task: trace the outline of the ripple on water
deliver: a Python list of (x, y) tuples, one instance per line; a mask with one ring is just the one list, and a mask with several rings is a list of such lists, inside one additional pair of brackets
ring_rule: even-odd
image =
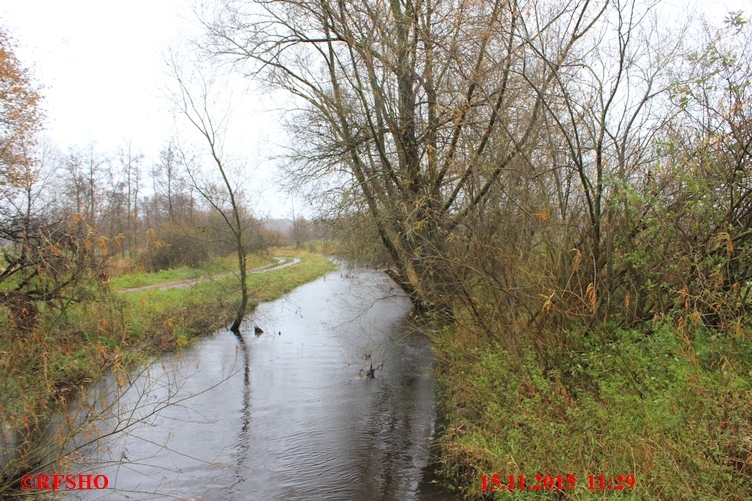
[[(125, 447), (130, 460), (108, 465), (93, 465), (89, 469), (110, 476), (117, 491), (92, 494), (91, 499), (112, 499), (112, 493), (137, 499), (173, 496), (203, 500), (346, 499), (429, 499), (420, 493), (420, 485), (434, 431), (434, 400), (431, 353), (424, 339), (411, 336), (392, 351), (395, 340), (403, 336), (404, 319), (410, 305), (406, 299), (391, 297), (389, 280), (382, 272), (360, 271), (351, 279), (342, 278), (338, 272), (301, 287), (278, 301), (263, 303), (246, 323), (245, 350), (229, 332), (219, 331), (183, 354), (174, 384), (155, 393), (162, 399), (172, 390), (174, 398), (195, 395), (104, 446), (115, 457)], [(377, 367), (387, 352), (391, 353), (376, 379), (362, 378), (372, 362)], [(253, 324), (264, 327), (265, 335), (253, 336)]]

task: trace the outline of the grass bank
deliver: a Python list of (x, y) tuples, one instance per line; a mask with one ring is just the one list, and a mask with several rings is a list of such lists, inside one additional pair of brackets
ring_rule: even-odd
[[(221, 273), (237, 269), (237, 256), (228, 256), (203, 263), (196, 267), (184, 266), (177, 268), (163, 270), (153, 273), (141, 271), (135, 271), (113, 277), (110, 281), (110, 287), (115, 291), (126, 289), (147, 286), (167, 282), (198, 278)], [(250, 255), (247, 259), (247, 267), (251, 269), (276, 262), (271, 258), (271, 254), (263, 254), (261, 255)]]
[[(702, 326), (682, 329), (665, 322), (652, 325), (644, 331), (618, 330), (585, 336), (576, 331), (561, 331), (562, 342), (536, 349), (522, 341), (513, 354), (496, 343), (465, 332), (447, 330), (435, 339), (439, 366), (438, 382), (446, 427), (441, 449), (441, 467), (449, 485), (465, 499), (748, 500), (752, 492), (752, 351), (749, 340), (705, 330)], [(536, 485), (535, 475), (575, 476), (576, 488), (569, 490), (490, 491), (491, 479), (496, 473), (507, 486), (511, 476), (523, 475), (527, 485)], [(634, 489), (608, 489), (618, 484), (617, 475), (635, 475)], [(482, 474), (487, 476), (488, 490), (483, 490)], [(599, 476), (604, 475), (604, 489), (599, 491)], [(594, 489), (590, 489), (590, 476), (594, 476)]]
[[(30, 429), (53, 409), (75, 394), (77, 389), (94, 381), (106, 370), (126, 372), (128, 368), (163, 353), (187, 348), (198, 337), (225, 325), (232, 314), (232, 307), (239, 290), (238, 280), (234, 275), (184, 288), (124, 294), (116, 293), (121, 289), (232, 271), (233, 259), (227, 258), (208, 263), (196, 269), (183, 268), (152, 274), (137, 272), (113, 278), (108, 285), (91, 284), (91, 300), (72, 303), (63, 312), (40, 309), (38, 323), (31, 332), (18, 333), (7, 314), (0, 315), (0, 422), (9, 429)], [(288, 249), (271, 249), (268, 254), (250, 257), (249, 268), (275, 262), (271, 256), (285, 256), (301, 258), (301, 262), (295, 266), (258, 275), (249, 275), (249, 286), (256, 301), (272, 300), (334, 269), (335, 265), (319, 255)]]
[[(238, 278), (232, 274), (187, 287), (162, 290), (153, 289), (121, 295), (125, 310), (130, 313), (126, 315), (126, 322), (134, 340), (148, 347), (150, 352), (159, 352), (175, 349), (183, 349), (191, 345), (195, 338), (230, 322), (240, 293)], [(268, 272), (248, 275), (248, 287), (252, 299), (251, 310), (261, 301), (268, 301), (276, 299), (298, 287), (335, 269), (336, 265), (319, 255), (306, 252), (281, 248), (272, 254), (281, 257), (300, 258), (301, 262), (293, 266)], [(150, 285), (157, 282), (141, 279), (138, 283), (132, 280), (116, 282), (123, 289), (137, 286)], [(250, 267), (262, 266), (275, 261), (269, 259), (256, 261)], [(229, 270), (225, 268), (213, 268), (211, 273), (222, 274)], [(168, 281), (181, 278), (168, 278)]]

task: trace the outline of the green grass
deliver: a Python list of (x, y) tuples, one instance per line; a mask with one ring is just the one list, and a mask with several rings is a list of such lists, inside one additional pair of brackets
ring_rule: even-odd
[[(103, 286), (99, 273), (81, 274), (75, 301), (59, 300), (53, 303), (39, 303), (35, 326), (14, 325), (8, 305), (0, 305), (0, 431), (12, 430), (21, 434), (18, 459), (0, 466), (0, 498), (18, 490), (20, 476), (34, 471), (48, 472), (50, 467), (46, 462), (57, 455), (66, 440), (61, 436), (49, 437), (43, 433), (53, 415), (65, 415), (66, 404), (78, 398), (105, 373), (112, 373), (118, 385), (127, 385), (134, 367), (154, 362), (161, 355), (190, 347), (195, 339), (228, 325), (240, 296), (238, 279), (232, 275), (182, 288), (159, 291), (154, 289), (136, 293), (117, 293), (121, 289), (231, 272), (236, 269), (236, 260), (231, 256), (194, 268), (183, 268), (157, 273), (130, 273), (113, 279), (108, 287)], [(274, 299), (334, 269), (335, 265), (321, 256), (288, 250), (281, 250), (286, 257), (300, 257), (302, 262), (290, 268), (249, 276), (250, 292), (257, 301)], [(248, 257), (248, 268), (254, 268), (276, 262), (268, 255)], [(133, 264), (121, 259), (112, 263), (112, 270), (126, 269)], [(90, 426), (96, 426), (96, 416)]]
[[(235, 307), (240, 298), (239, 278), (234, 274), (187, 287), (162, 290), (154, 289), (120, 295), (124, 305), (128, 327), (134, 338), (147, 341), (161, 350), (166, 349), (171, 345), (178, 349), (188, 347), (196, 336), (228, 323), (234, 315)], [(265, 273), (247, 275), (247, 279), (250, 296), (253, 300), (251, 308), (259, 301), (267, 301), (276, 299), (305, 283), (309, 282), (335, 269), (335, 265), (330, 261), (318, 255), (299, 252), (287, 251), (288, 257), (299, 257), (302, 261), (296, 265)]]
[[(511, 355), (494, 342), (471, 344), (456, 334), (447, 333), (437, 341), (437, 353), (441, 363), (438, 381), (448, 425), (442, 448), (443, 470), (453, 488), (467, 499), (559, 499), (553, 490), (516, 493), (481, 491), (481, 475), (524, 475), (527, 483), (536, 475), (576, 475), (577, 488), (566, 493), (566, 499), (653, 500), (747, 500), (752, 490), (752, 354), (748, 343), (701, 329), (687, 334), (663, 323), (648, 334), (627, 330), (585, 338), (577, 350), (548, 346), (557, 358), (544, 356), (523, 344), (522, 356)], [(612, 477), (618, 474), (636, 476), (637, 484), (632, 491), (589, 491), (588, 475)]]
[[(173, 269), (163, 270), (155, 273), (141, 272), (134, 272), (110, 279), (111, 287), (116, 290), (140, 287), (166, 282), (195, 278), (237, 270), (238, 265), (236, 256), (228, 256), (228, 257), (203, 263), (197, 267), (191, 267), (185, 266)], [(250, 269), (276, 262), (267, 256), (250, 255), (247, 259), (247, 267)]]
[[(98, 378), (103, 370), (121, 371), (166, 352), (184, 349), (192, 344), (195, 339), (227, 324), (234, 313), (234, 305), (239, 299), (239, 284), (236, 277), (229, 276), (180, 289), (154, 290), (123, 294), (109, 294), (87, 302), (76, 303), (63, 315), (42, 308), (40, 322), (35, 331), (20, 337), (0, 307), (0, 420), (15, 428), (47, 412), (50, 405), (74, 394), (76, 386), (88, 384)], [(334, 269), (335, 265), (323, 257), (303, 252), (284, 251), (284, 255), (302, 258), (302, 263), (282, 270), (248, 276), (252, 296), (259, 300), (272, 300)], [(155, 274), (134, 273), (114, 280), (118, 287), (126, 288), (188, 278), (196, 278), (196, 270), (179, 269)], [(228, 258), (201, 268), (204, 272), (231, 269), (232, 259)], [(267, 256), (249, 258), (249, 267), (257, 267), (275, 261)]]

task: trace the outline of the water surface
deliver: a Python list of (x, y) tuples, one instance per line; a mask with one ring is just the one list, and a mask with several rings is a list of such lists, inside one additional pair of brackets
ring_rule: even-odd
[[(244, 326), (242, 343), (229, 331), (218, 331), (175, 359), (151, 368), (118, 403), (132, 420), (145, 419), (85, 453), (88, 472), (108, 475), (111, 485), (104, 492), (68, 493), (71, 498), (116, 499), (270, 500), (277, 499), (451, 499), (431, 489), (424, 476), (435, 429), (435, 402), (431, 371), (433, 362), (427, 341), (418, 334), (405, 336), (409, 300), (398, 294), (394, 283), (381, 272), (361, 270), (346, 276), (340, 270), (299, 288), (282, 299), (260, 305)], [(386, 360), (373, 379), (366, 375)], [(266, 332), (254, 336), (254, 324)]]

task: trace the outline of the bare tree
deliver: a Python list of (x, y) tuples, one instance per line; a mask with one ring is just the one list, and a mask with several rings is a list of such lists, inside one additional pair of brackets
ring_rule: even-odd
[(197, 66), (194, 74), (196, 78), (191, 81), (186, 80), (182, 68), (173, 57), (170, 63), (177, 86), (174, 101), (179, 111), (199, 134), (207, 150), (209, 159), (213, 166), (213, 171), (220, 178), (218, 183), (204, 177), (195, 158), (189, 158), (183, 150), (182, 161), (192, 185), (220, 216), (231, 234), (238, 260), (241, 299), (237, 307), (231, 329), (239, 337), (240, 327), (248, 307), (249, 297), (247, 281), (246, 257), (248, 252), (247, 239), (250, 232), (252, 219), (242, 204), (242, 194), (239, 182), (231, 178), (232, 174), (223, 155), (222, 142), (222, 132), (226, 125), (227, 117), (217, 120), (211, 113), (216, 109), (212, 105), (212, 81), (204, 76)]
[(548, 99), (578, 53), (578, 45), (603, 14), (608, 3), (585, 0), (574, 2), (446, 2), (439, 0), (372, 2), (289, 1), (273, 2), (220, 2), (220, 8), (205, 21), (208, 37), (205, 48), (215, 56), (243, 65), (241, 70), (291, 94), (305, 104), (292, 125), (295, 143), (290, 174), (298, 184), (315, 182), (334, 187), (350, 199), (349, 210), (366, 210), (397, 269), (392, 275), (419, 307), (436, 307), (460, 285), (446, 270), (446, 245), (459, 224), (478, 213), (503, 186), (507, 174), (520, 168), (532, 154)]
[(164, 184), (160, 190), (166, 199), (168, 221), (172, 223), (175, 222), (175, 213), (174, 202), (177, 186), (180, 182), (178, 170), (178, 160), (176, 152), (176, 148), (172, 140), (159, 152), (159, 160), (155, 167), (163, 180)]
[[(544, 124), (540, 132), (541, 148), (528, 158), (532, 180), (536, 180), (545, 199), (556, 198), (554, 218), (558, 221), (578, 221), (568, 229), (568, 244), (561, 246), (555, 260), (569, 263), (560, 270), (561, 287), (575, 287), (574, 294), (592, 299), (595, 317), (608, 300), (619, 271), (613, 270), (614, 235), (616, 226), (627, 224), (624, 200), (618, 218), (609, 200), (624, 192), (623, 188), (644, 177), (651, 163), (656, 161), (654, 141), (667, 119), (667, 101), (671, 67), (682, 46), (682, 27), (679, 23), (671, 30), (658, 30), (659, 14), (656, 3), (636, 1), (605, 3), (602, 19), (583, 37), (585, 49), (574, 58), (568, 71), (557, 74), (551, 87), (546, 89), (530, 78), (527, 83), (542, 97)], [(573, 258), (572, 247), (593, 265), (580, 269), (581, 281), (575, 284), (569, 278), (577, 260)], [(539, 59), (550, 65), (556, 64), (544, 54), (542, 42), (528, 44)]]
[[(118, 154), (121, 169), (125, 178), (126, 194), (126, 229), (128, 237), (128, 248), (132, 258), (137, 246), (137, 238), (139, 215), (139, 196), (141, 185), (141, 164), (143, 160), (143, 154), (134, 151), (131, 141), (128, 141), (125, 146), (120, 148)], [(123, 255), (126, 247), (122, 245)]]

